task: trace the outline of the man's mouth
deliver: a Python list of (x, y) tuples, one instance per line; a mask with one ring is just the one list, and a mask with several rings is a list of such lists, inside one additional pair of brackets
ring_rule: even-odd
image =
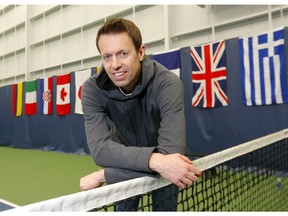
[(116, 72), (118, 73), (114, 73), (115, 78), (116, 77), (120, 77), (124, 75), (126, 73), (122, 72)]
[(122, 71), (120, 72), (113, 72), (112, 74), (114, 78), (115, 81), (121, 81), (125, 80), (126, 77), (125, 73), (126, 75), (126, 71)]

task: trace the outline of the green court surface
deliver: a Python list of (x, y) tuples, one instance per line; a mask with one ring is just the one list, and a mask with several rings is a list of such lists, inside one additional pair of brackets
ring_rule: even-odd
[(98, 169), (95, 164), (91, 156), (86, 156), (44, 151), (36, 150), (17, 149), (5, 147), (0, 147), (0, 170), (1, 174), (0, 183), (0, 199), (2, 199), (21, 206), (73, 193), (79, 192), (79, 182), (80, 178)]
[[(51, 152), (35, 150), (27, 150), (4, 147), (0, 147), (0, 170), (1, 174), (0, 183), (0, 200), (4, 200), (20, 206), (79, 192), (79, 182), (80, 178), (90, 173), (99, 169), (94, 163), (91, 156), (84, 156), (55, 152)], [(207, 172), (194, 186), (190, 187), (179, 194), (179, 200), (178, 211), (184, 211), (188, 210), (193, 211), (287, 211), (288, 196), (287, 195), (288, 179), (287, 175), (273, 175), (267, 175), (262, 172), (251, 172), (248, 167), (247, 171), (229, 171), (223, 168), (222, 171)], [(151, 197), (144, 196), (143, 201), (145, 207), (147, 203), (152, 203)], [(113, 207), (109, 207), (108, 210), (113, 212)]]

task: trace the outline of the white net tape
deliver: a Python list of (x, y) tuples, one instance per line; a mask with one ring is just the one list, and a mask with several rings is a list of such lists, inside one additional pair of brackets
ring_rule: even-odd
[[(66, 212), (68, 211), (73, 212), (86, 211), (113, 203), (130, 197), (148, 192), (165, 186), (171, 183), (160, 177), (142, 177), (127, 181), (105, 186), (91, 190), (72, 194), (24, 206), (5, 211), (5, 213), (12, 212), (50, 212), (55, 211), (60, 212)], [(203, 171), (213, 167), (231, 159), (248, 153), (260, 148), (267, 146), (288, 137), (288, 129), (280, 131), (245, 143), (210, 155), (196, 160), (192, 163)]]

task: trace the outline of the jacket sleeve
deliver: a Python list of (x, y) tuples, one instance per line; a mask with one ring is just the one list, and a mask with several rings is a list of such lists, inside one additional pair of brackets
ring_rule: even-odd
[(160, 84), (157, 96), (157, 103), (160, 111), (161, 119), (159, 131), (158, 144), (158, 152), (165, 154), (171, 154), (176, 153), (185, 154), (186, 138), (186, 126), (184, 110), (184, 90), (183, 85), (181, 80), (173, 78), (174, 74), (170, 72), (171, 73), (167, 73), (168, 77)]
[(142, 172), (130, 170), (118, 168), (112, 168), (108, 167), (104, 169), (104, 170), (106, 182), (107, 184), (111, 184), (136, 178), (145, 176), (156, 177), (160, 175), (156, 173), (146, 172)]

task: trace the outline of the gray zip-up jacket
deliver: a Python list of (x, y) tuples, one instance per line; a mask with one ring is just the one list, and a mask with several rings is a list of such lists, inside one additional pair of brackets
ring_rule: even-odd
[[(131, 95), (124, 95), (111, 81), (103, 68), (99, 75), (90, 77), (84, 84), (82, 90), (82, 103), (85, 121), (85, 127), (88, 145), (92, 156), (96, 164), (105, 168), (105, 179), (108, 184), (114, 183), (146, 175), (154, 175), (153, 171), (149, 169), (148, 164), (152, 152), (159, 152), (164, 154), (179, 153), (184, 154), (186, 138), (186, 129), (184, 113), (183, 88), (181, 80), (174, 74), (158, 63), (146, 57), (142, 62), (142, 70), (139, 81)], [(108, 118), (113, 121), (115, 128), (112, 130), (108, 123)], [(115, 140), (115, 130), (120, 139)]]

